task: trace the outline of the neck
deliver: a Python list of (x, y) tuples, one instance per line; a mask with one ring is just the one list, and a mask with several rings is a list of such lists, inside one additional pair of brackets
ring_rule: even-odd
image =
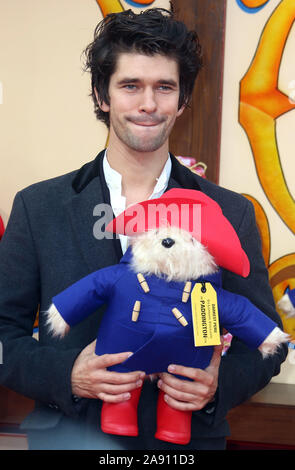
[(121, 174), (122, 178), (122, 195), (126, 197), (126, 206), (147, 199), (152, 193), (156, 184), (157, 180), (161, 173), (168, 159), (168, 142), (155, 152), (138, 152), (120, 145), (110, 142), (107, 151), (107, 158), (109, 163), (112, 168)]

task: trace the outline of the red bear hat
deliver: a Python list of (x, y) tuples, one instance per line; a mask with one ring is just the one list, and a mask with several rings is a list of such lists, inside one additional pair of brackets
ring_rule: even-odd
[(217, 202), (198, 190), (176, 189), (167, 190), (160, 198), (147, 200), (133, 205), (129, 207), (107, 225), (106, 230), (115, 233), (130, 236), (160, 227), (177, 226), (190, 232), (192, 236), (205, 246), (214, 258), (217, 265), (244, 277), (247, 277), (250, 271), (250, 265), (248, 257), (242, 248), (240, 241), (233, 227), (223, 214), (221, 209)]

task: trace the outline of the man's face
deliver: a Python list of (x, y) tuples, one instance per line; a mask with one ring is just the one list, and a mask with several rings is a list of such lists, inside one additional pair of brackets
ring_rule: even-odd
[(123, 53), (118, 56), (116, 69), (111, 77), (109, 87), (109, 105), (103, 102), (100, 106), (103, 111), (110, 113), (110, 138), (126, 146), (130, 149), (140, 152), (152, 152), (168, 144), (168, 138), (177, 117), (183, 112), (183, 108), (178, 109), (179, 95), (179, 75), (177, 62), (173, 59), (157, 54), (152, 56), (136, 53)]

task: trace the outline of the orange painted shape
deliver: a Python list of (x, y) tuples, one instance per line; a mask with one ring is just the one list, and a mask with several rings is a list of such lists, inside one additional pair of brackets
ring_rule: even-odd
[(276, 123), (271, 117), (260, 110), (249, 105), (242, 103), (240, 109), (240, 122), (247, 131), (247, 133), (254, 157), (255, 164), (257, 173), (262, 186), (267, 197), (271, 202), (273, 207), (290, 229), (295, 233), (295, 208), (293, 199), (289, 192), (282, 168), (278, 152), (276, 138)]
[(97, 0), (97, 2), (101, 10), (103, 17), (104, 17), (111, 13), (116, 13), (124, 11), (124, 10), (119, 0)]
[(154, 3), (155, 0), (133, 0), (135, 4), (136, 3), (137, 3), (141, 5), (149, 5), (153, 3)]
[(241, 92), (251, 93), (264, 92), (272, 91), (277, 88), (279, 70), (284, 49), (295, 18), (295, 4), (294, 0), (282, 0), (271, 16), (266, 24), (261, 36), (255, 55), (249, 68), (241, 83), (246, 89), (242, 88)]
[(251, 8), (255, 8), (260, 7), (267, 3), (270, 0), (241, 0), (243, 4), (247, 7)]
[[(120, 1), (121, 0), (96, 0), (102, 12), (103, 16), (104, 17), (111, 13), (116, 13), (124, 11), (124, 9)], [(151, 5), (156, 0), (134, 0), (135, 3), (139, 5)]]

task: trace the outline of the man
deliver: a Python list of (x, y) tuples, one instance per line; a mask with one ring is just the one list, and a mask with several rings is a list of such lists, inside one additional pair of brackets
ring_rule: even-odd
[[(36, 400), (36, 408), (22, 426), (28, 431), (30, 449), (55, 449), (223, 449), (229, 431), (226, 419), (227, 412), (266, 385), (274, 374), (278, 374), (286, 353), (283, 347), (275, 357), (263, 360), (259, 352), (251, 351), (235, 338), (228, 354), (221, 359), (221, 350), (218, 346), (206, 371), (171, 365), (158, 381), (150, 382), (140, 370), (124, 374), (108, 371), (107, 367), (124, 361), (132, 351), (112, 355), (94, 356), (94, 339), (104, 310), (99, 311), (76, 327), (61, 341), (48, 334), (44, 312), (49, 306), (54, 295), (92, 271), (118, 262), (126, 249), (126, 240), (94, 237), (95, 209), (98, 204), (110, 203), (116, 216), (130, 204), (159, 196), (172, 187), (184, 187), (203, 191), (218, 202), (238, 233), (251, 264), (251, 275), (245, 280), (225, 270), (223, 277), (224, 288), (246, 296), (263, 311), (280, 324), (274, 305), (262, 256), (252, 205), (241, 196), (217, 186), (195, 175), (178, 163), (174, 156), (169, 153), (168, 138), (175, 121), (188, 104), (197, 74), (201, 66), (200, 49), (196, 34), (189, 31), (168, 12), (158, 9), (152, 9), (136, 15), (130, 11), (108, 16), (96, 29), (94, 40), (86, 50), (87, 66), (91, 72), (93, 97), (97, 116), (109, 126), (109, 142), (107, 150), (100, 153), (94, 161), (71, 173), (27, 188), (16, 195), (10, 219), (0, 247), (0, 336), (4, 349), (4, 362), (0, 370), (1, 383)], [(99, 413), (102, 402), (118, 402), (130, 399), (130, 393), (145, 381), (139, 407), (139, 437), (123, 437), (104, 434), (99, 429)], [(166, 401), (175, 409), (193, 410), (192, 439), (188, 446), (179, 446), (154, 439), (158, 387), (164, 391)], [(39, 342), (31, 337), (36, 313), (39, 308)], [(183, 380), (170, 373), (192, 379)]]

